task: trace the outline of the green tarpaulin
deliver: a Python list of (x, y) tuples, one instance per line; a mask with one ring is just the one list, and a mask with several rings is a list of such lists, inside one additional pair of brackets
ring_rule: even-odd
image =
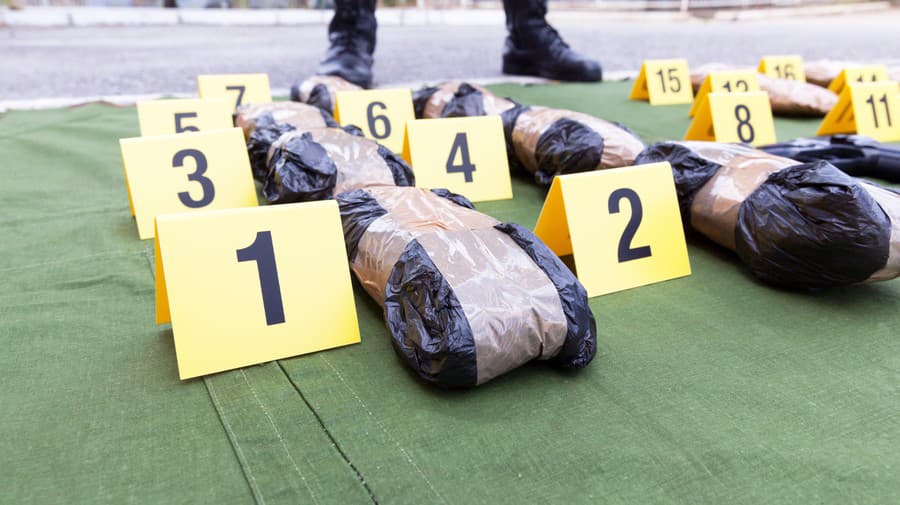
[[(599, 335), (599, 357), (585, 370), (568, 374), (535, 364), (468, 391), (443, 391), (421, 383), (394, 354), (377, 305), (355, 286), (362, 344), (183, 382), (178, 381), (171, 330), (154, 325), (152, 241), (139, 241), (129, 212), (117, 139), (138, 135), (135, 109), (92, 105), (73, 109), (9, 113), (0, 120), (0, 346), (0, 400), (0, 503), (416, 503), (883, 504), (900, 503), (900, 280), (806, 294), (776, 290), (753, 279), (733, 254), (695, 236), (688, 239), (693, 276), (592, 299)], [(630, 82), (596, 85), (498, 86), (493, 90), (525, 102), (575, 109), (627, 124), (648, 141), (681, 138), (688, 125), (687, 106), (656, 107), (626, 100)], [(500, 219), (533, 227), (545, 193), (526, 178), (514, 178), (515, 200), (478, 204), (479, 209)], [(814, 134), (818, 121), (777, 120), (778, 139)]]

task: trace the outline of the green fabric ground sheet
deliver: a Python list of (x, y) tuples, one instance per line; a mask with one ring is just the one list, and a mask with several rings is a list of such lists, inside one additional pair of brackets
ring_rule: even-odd
[[(387, 503), (881, 504), (900, 503), (900, 323), (900, 281), (848, 287), (812, 294), (778, 290), (756, 281), (732, 253), (693, 235), (688, 239), (692, 276), (591, 299), (598, 330), (598, 357), (584, 370), (566, 373), (533, 363), (476, 389), (446, 392), (423, 383), (395, 356), (379, 309), (354, 282), (362, 344), (179, 382), (171, 330), (154, 324), (153, 242), (138, 240), (125, 189), (117, 139), (139, 135), (135, 109), (93, 105), (70, 109), (8, 113), (0, 119), (0, 346), (0, 431), (0, 503), (209, 503), (310, 504)], [(574, 109), (624, 123), (649, 142), (681, 138), (688, 126), (687, 106), (656, 107), (626, 100), (631, 82), (592, 85), (495, 86), (493, 90), (526, 103)], [(532, 228), (546, 193), (524, 177), (513, 177), (514, 200), (478, 204), (479, 211)], [(775, 120), (780, 140), (814, 134), (818, 120)]]

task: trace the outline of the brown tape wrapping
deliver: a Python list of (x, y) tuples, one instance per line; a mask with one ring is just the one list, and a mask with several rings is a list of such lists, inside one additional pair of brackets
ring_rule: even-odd
[(459, 301), (473, 336), (477, 359), (477, 385), (534, 359), (550, 359), (561, 351), (567, 332), (567, 321), (558, 292), (549, 278), (508, 235), (494, 228), (498, 222), (491, 217), (455, 204), (422, 188), (372, 187), (365, 189), (387, 213), (371, 222), (360, 239), (351, 267), (363, 287), (379, 304), (383, 305), (387, 281), (396, 262), (413, 238), (422, 246)]
[[(462, 82), (457, 81), (441, 83), (436, 88), (438, 89), (429, 97), (423, 109), (423, 118), (440, 118), (446, 106), (454, 97)], [(498, 115), (514, 106), (513, 102), (504, 98), (499, 97), (483, 87), (475, 84), (468, 84), (481, 93), (483, 100), (484, 110), (487, 115)]]
[(869, 282), (883, 281), (900, 277), (900, 196), (897, 192), (891, 191), (879, 186), (864, 181), (862, 186), (875, 200), (888, 216), (892, 223), (891, 232), (889, 256), (885, 267), (875, 273), (869, 278)]
[(393, 174), (383, 158), (378, 152), (379, 145), (374, 141), (349, 134), (338, 128), (316, 128), (307, 130), (299, 129), (286, 133), (273, 143), (269, 150), (268, 159), (270, 160), (275, 150), (282, 147), (292, 138), (308, 133), (314, 142), (322, 146), (337, 168), (337, 178), (333, 192), (334, 196), (343, 192), (375, 185), (395, 185)]
[(791, 80), (770, 78), (762, 74), (759, 74), (760, 87), (769, 94), (771, 106), (774, 114), (789, 116), (816, 117), (823, 117), (837, 104), (838, 98), (837, 94), (827, 89), (817, 85)]
[(348, 91), (361, 90), (362, 88), (340, 77), (334, 76), (312, 76), (302, 82), (299, 88), (299, 97), (301, 102), (308, 103), (315, 88), (319, 85), (324, 86), (327, 91), (330, 98), (331, 110), (327, 111), (333, 114), (333, 107), (336, 102), (335, 96), (337, 91)]
[(518, 115), (512, 134), (512, 143), (517, 157), (529, 172), (534, 173), (539, 169), (536, 153), (539, 140), (558, 119), (569, 119), (583, 124), (596, 132), (603, 140), (601, 161), (594, 169), (615, 168), (632, 165), (636, 156), (646, 147), (638, 138), (616, 124), (582, 113), (565, 110), (540, 107), (532, 107)]
[(271, 113), (276, 122), (289, 124), (299, 128), (309, 129), (316, 128), (325, 128), (327, 125), (321, 111), (317, 108), (306, 104), (294, 102), (271, 102), (267, 103), (247, 105), (240, 107), (236, 115), (235, 125), (243, 129), (245, 140), (248, 140), (256, 125), (256, 121), (262, 114)]
[[(838, 98), (836, 94), (818, 85), (783, 79), (773, 79), (758, 73), (760, 88), (768, 93), (773, 114), (785, 116), (823, 117), (836, 105)], [(696, 92), (708, 74), (717, 71), (739, 70), (741, 67), (717, 63), (711, 63), (692, 70), (691, 75), (691, 82)]]
[(854, 64), (846, 61), (823, 59), (822, 60), (808, 61), (804, 63), (803, 67), (807, 82), (827, 88), (830, 84), (840, 73), (844, 68)]
[(690, 212), (690, 222), (692, 227), (704, 235), (723, 246), (735, 251), (735, 229), (741, 204), (755, 190), (763, 183), (770, 174), (789, 166), (796, 165), (797, 161), (771, 155), (758, 150), (739, 145), (684, 141), (679, 142), (709, 161), (722, 166), (711, 179), (694, 194)]

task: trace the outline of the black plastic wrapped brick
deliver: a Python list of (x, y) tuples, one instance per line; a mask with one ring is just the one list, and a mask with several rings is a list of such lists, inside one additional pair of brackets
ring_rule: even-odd
[(336, 128), (325, 128), (303, 132), (298, 130), (286, 133), (273, 143), (268, 153), (267, 172), (262, 192), (269, 203), (284, 203), (327, 199), (343, 192), (374, 185), (411, 186), (415, 183), (412, 171), (405, 161), (388, 149), (375, 142)]
[(646, 147), (640, 139), (630, 130), (621, 125), (585, 114), (566, 110), (516, 105), (502, 114), (508, 156), (511, 165), (532, 174), (538, 184), (549, 185), (557, 175), (633, 165), (635, 157)]
[(534, 359), (542, 360), (561, 368), (582, 368), (592, 360), (596, 351), (596, 328), (584, 288), (559, 259), (529, 231), (515, 224), (503, 224), (474, 210), (464, 198), (447, 192), (401, 187), (374, 187), (338, 195), (352, 270), (363, 287), (383, 308), (396, 353), (424, 380), (447, 387), (467, 387), (483, 383)]
[(483, 87), (465, 82), (454, 81), (446, 82), (436, 86), (423, 88), (414, 92), (413, 97), (414, 111), (417, 118), (467, 117), (489, 115), (498, 115), (511, 108), (515, 105), (514, 101), (504, 98), (498, 97)]
[(741, 145), (686, 141), (658, 143), (649, 147), (637, 158), (637, 164), (668, 160), (672, 166), (683, 219), (686, 226), (735, 251), (756, 277), (774, 285), (795, 289), (821, 289), (836, 286), (893, 279), (900, 276), (900, 193), (849, 176), (826, 162), (801, 163)]

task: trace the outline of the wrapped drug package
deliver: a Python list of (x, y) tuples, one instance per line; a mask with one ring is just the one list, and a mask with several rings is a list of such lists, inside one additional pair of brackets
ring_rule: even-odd
[[(761, 90), (768, 93), (773, 114), (780, 116), (813, 117), (823, 117), (837, 104), (838, 96), (828, 89), (809, 83), (785, 79), (774, 79), (762, 74), (757, 74)], [(717, 71), (736, 70), (741, 67), (721, 64), (708, 64), (691, 70), (691, 81), (695, 91), (699, 89), (708, 74)]]
[(637, 135), (622, 125), (577, 112), (559, 109), (516, 105), (502, 114), (509, 164), (531, 173), (539, 184), (550, 185), (554, 176), (600, 169), (624, 167), (632, 165), (636, 156), (646, 147)]
[(343, 192), (372, 185), (413, 186), (415, 181), (411, 168), (402, 158), (378, 143), (338, 128), (320, 128), (306, 131), (294, 130), (281, 135), (269, 148), (266, 165), (268, 169), (263, 186), (263, 196), (271, 203), (285, 203), (326, 199)]
[(575, 369), (585, 367), (596, 353), (596, 329), (586, 292), (568, 268), (531, 232), (515, 224), (505, 224), (476, 211), (466, 199), (446, 191), (407, 187), (372, 186), (337, 195), (352, 271), (369, 295), (384, 308), (385, 319), (397, 354), (425, 381), (448, 387), (464, 387), (482, 384), (530, 361), (539, 359), (561, 368)]
[(265, 103), (240, 106), (235, 115), (235, 125), (243, 129), (245, 140), (249, 140), (250, 136), (257, 127), (257, 124), (264, 125), (270, 125), (276, 123), (285, 124), (308, 129), (316, 128), (335, 127), (339, 126), (329, 113), (310, 105), (293, 102), (271, 102)]
[(636, 163), (667, 161), (672, 165), (682, 215), (685, 225), (735, 252), (757, 277), (770, 284), (793, 289), (819, 289), (843, 285), (892, 279), (900, 276), (900, 193), (847, 175), (825, 161), (802, 163), (741, 145), (681, 141), (653, 144), (638, 156)]
[(348, 91), (361, 90), (362, 88), (338, 76), (329, 75), (327, 76), (313, 76), (305, 80), (298, 86), (292, 87), (291, 92), (291, 100), (295, 102), (300, 102), (317, 107), (333, 115), (336, 102), (336, 93), (339, 91)]
[[(863, 65), (868, 65), (873, 63), (866, 63), (825, 59), (810, 61), (804, 63), (804, 71), (808, 82), (824, 87), (828, 87), (833, 80), (837, 77), (843, 69)], [(900, 81), (900, 66), (892, 65), (894, 66), (887, 66), (888, 80)]]
[(795, 139), (785, 142), (761, 146), (760, 149), (771, 154), (790, 158), (802, 162), (809, 162), (821, 160), (827, 161), (848, 174), (857, 177), (873, 177), (900, 184), (900, 147), (883, 144), (869, 137), (858, 135), (837, 134), (839, 135)]
[(441, 83), (436, 86), (423, 88), (413, 93), (414, 110), (416, 118), (464, 117), (490, 115), (498, 115), (512, 108), (515, 104), (512, 100), (499, 97), (481, 86), (457, 81)]

